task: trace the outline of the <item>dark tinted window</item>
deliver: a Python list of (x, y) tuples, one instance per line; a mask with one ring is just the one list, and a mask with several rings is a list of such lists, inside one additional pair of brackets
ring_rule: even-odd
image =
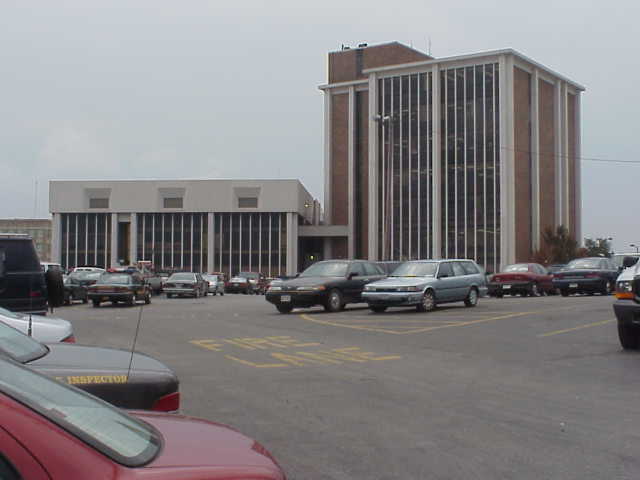
[(449, 276), (453, 276), (453, 272), (450, 262), (445, 262), (447, 263), (441, 263), (438, 272), (438, 276), (442, 276), (444, 275)]
[(452, 266), (453, 270), (455, 276), (463, 276), (467, 274), (460, 262), (453, 262)]
[(92, 198), (90, 199), (89, 200), (89, 208), (93, 209), (94, 208), (109, 208), (109, 198)]
[(350, 272), (352, 273), (356, 273), (360, 276), (365, 276), (366, 274), (364, 266), (364, 264), (360, 262), (356, 262), (352, 264)]
[(0, 453), (0, 480), (19, 480), (21, 477), (11, 463)]
[(32, 241), (31, 239), (25, 239), (23, 240), (0, 240), (0, 262), (4, 256), (4, 267), (7, 272), (34, 271), (41, 272), (41, 266)]
[(461, 264), (467, 275), (478, 274), (479, 272), (478, 267), (472, 262), (461, 262)]
[(163, 203), (164, 208), (182, 208), (183, 206), (183, 198), (181, 197), (167, 197), (169, 198), (164, 198)]
[(258, 198), (256, 197), (239, 197), (238, 200), (238, 208), (257, 208), (258, 206)]
[(374, 264), (370, 263), (365, 263), (364, 266), (366, 274), (370, 276), (373, 275), (373, 276), (384, 275), (384, 273), (379, 267)]

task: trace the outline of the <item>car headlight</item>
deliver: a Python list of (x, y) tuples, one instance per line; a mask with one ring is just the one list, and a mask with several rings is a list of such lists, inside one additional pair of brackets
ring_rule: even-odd
[(308, 286), (298, 287), (297, 290), (300, 291), (322, 291), (326, 289), (326, 287), (322, 285), (318, 286)]
[(618, 281), (616, 285), (616, 289), (618, 292), (627, 293), (632, 292), (633, 290), (632, 282), (630, 281)]
[(274, 291), (281, 291), (282, 289), (282, 287), (280, 286), (273, 286), (269, 287), (269, 290)]
[(368, 285), (367, 284), (364, 288), (364, 291), (375, 291), (375, 287)]

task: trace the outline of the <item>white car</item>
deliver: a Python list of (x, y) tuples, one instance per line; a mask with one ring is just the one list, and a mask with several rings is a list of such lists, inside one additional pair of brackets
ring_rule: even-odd
[(105, 269), (99, 267), (85, 266), (78, 266), (80, 267), (75, 267), (72, 272), (99, 272), (104, 273)]
[[(75, 339), (72, 326), (69, 321), (63, 319), (47, 316), (31, 315), (31, 336), (36, 340), (43, 343), (51, 343), (60, 342), (75, 343)], [(29, 334), (29, 315), (25, 314), (12, 312), (0, 307), (0, 321), (14, 328), (27, 335)]]

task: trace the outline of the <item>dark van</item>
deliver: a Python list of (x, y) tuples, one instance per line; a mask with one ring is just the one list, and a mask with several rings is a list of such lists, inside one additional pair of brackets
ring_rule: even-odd
[(30, 312), (40, 314), (47, 314), (47, 290), (45, 276), (43, 271), (31, 237), (27, 235), (17, 234), (0, 234), (0, 306), (12, 311), (21, 312)]

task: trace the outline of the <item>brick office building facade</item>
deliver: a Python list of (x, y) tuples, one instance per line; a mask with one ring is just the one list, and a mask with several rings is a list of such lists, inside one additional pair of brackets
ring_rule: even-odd
[(511, 49), (436, 59), (396, 42), (329, 53), (328, 84), (320, 86), (325, 96), (325, 222), (346, 227), (346, 236), (325, 239), (325, 256), (394, 260), (420, 258), (472, 257), (492, 272), (506, 264), (527, 260), (540, 245), (542, 231), (548, 226), (565, 225), (576, 238), (580, 238), (580, 94), (585, 88)]

